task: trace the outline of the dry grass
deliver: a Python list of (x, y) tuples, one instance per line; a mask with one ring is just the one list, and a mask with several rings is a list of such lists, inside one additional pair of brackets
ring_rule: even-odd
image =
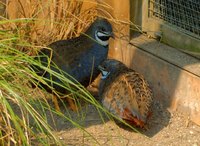
[[(1, 0), (0, 7), (0, 40), (0, 83), (0, 145), (31, 145), (34, 138), (40, 143), (48, 143), (48, 138), (43, 139), (41, 140), (32, 130), (29, 124), (30, 118), (34, 119), (40, 132), (44, 133), (52, 139), (57, 140), (51, 132), (51, 127), (46, 123), (45, 118), (36, 111), (31, 104), (33, 99), (38, 96), (43, 96), (43, 102), (47, 104), (41, 108), (50, 108), (45, 98), (45, 93), (41, 90), (38, 92), (31, 92), (32, 88), (30, 82), (35, 83), (31, 78), (36, 78), (36, 75), (28, 69), (27, 64), (34, 60), (31, 56), (37, 52), (37, 50), (54, 41), (61, 39), (68, 39), (79, 35), (82, 30), (84, 29), (95, 19), (97, 12), (94, 4), (88, 8), (86, 3), (92, 3), (92, 1), (82, 2), (84, 1), (67, 1), (63, 0), (59, 1), (47, 0), (42, 1), (34, 0), (31, 1), (27, 0), (11, 0), (8, 2)], [(15, 114), (17, 109), (20, 116)], [(13, 107), (13, 104), (18, 107)], [(36, 95), (31, 93), (38, 93)]]
[[(42, 109), (51, 109), (46, 100), (46, 94), (44, 91), (32, 88), (30, 82), (34, 83), (34, 78), (38, 78), (38, 76), (29, 70), (27, 66), (30, 62), (35, 62), (31, 56), (36, 54), (39, 49), (54, 41), (62, 39), (67, 39), (78, 36), (97, 16), (97, 11), (105, 11), (103, 9), (97, 10), (97, 4), (92, 0), (49, 0), (8, 0), (10, 1), (0, 0), (0, 76), (0, 145), (31, 145), (33, 140), (37, 139), (39, 143), (48, 144), (48, 138), (43, 139), (41, 140), (36, 133), (34, 133), (29, 124), (30, 117), (36, 121), (39, 132), (44, 133), (51, 139), (58, 140), (53, 135), (51, 127), (46, 123), (45, 118), (34, 109), (31, 104), (35, 98), (41, 96), (45, 105)], [(113, 20), (117, 25), (121, 24), (119, 20)], [(20, 117), (14, 113), (18, 110), (21, 115)], [(105, 4), (106, 9), (111, 9), (111, 7)], [(126, 25), (129, 25), (129, 22), (122, 22)], [(17, 108), (13, 108), (13, 104), (17, 106)], [(87, 99), (90, 103), (94, 101)], [(107, 15), (110, 19), (113, 16)], [(85, 95), (89, 97), (91, 95)], [(122, 30), (123, 26), (121, 26)]]
[[(87, 27), (95, 18), (97, 14), (96, 5), (91, 1), (70, 1), (60, 0), (62, 1), (46, 0), (41, 1), (35, 0), (10, 0), (5, 7), (2, 6), (2, 9), (5, 8), (5, 12), (2, 12), (5, 17), (1, 18), (4, 22), (5, 19), (6, 23), (0, 26), (0, 28), (4, 30), (8, 30), (13, 32), (20, 36), (20, 41), (25, 41), (29, 42), (32, 46), (45, 46), (53, 41), (64, 39), (68, 39), (79, 35), (81, 31)], [(31, 54), (34, 52), (31, 48), (29, 53)], [(25, 21), (20, 22), (19, 19), (25, 19)], [(27, 51), (27, 47), (22, 49)], [(90, 4), (90, 6), (87, 5)]]

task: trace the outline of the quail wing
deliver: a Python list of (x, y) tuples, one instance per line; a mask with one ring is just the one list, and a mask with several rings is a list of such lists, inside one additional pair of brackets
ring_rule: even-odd
[(115, 78), (110, 85), (105, 91), (103, 95), (103, 105), (112, 113), (118, 116), (122, 119), (129, 122), (141, 127), (143, 127), (145, 122), (146, 122), (146, 119), (152, 99), (152, 94), (149, 88), (147, 83), (140, 74), (137, 73), (133, 71), (132, 72), (124, 73)]

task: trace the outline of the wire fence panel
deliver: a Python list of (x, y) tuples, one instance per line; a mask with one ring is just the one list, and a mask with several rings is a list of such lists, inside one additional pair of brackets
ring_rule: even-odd
[(148, 10), (149, 14), (149, 17), (160, 19), (165, 21), (180, 28), (182, 28), (182, 31), (195, 37), (200, 38), (200, 0), (149, 0), (149, 6)]

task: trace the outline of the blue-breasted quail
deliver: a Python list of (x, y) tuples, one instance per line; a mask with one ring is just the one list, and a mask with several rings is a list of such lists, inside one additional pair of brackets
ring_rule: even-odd
[[(89, 27), (84, 33), (81, 33), (79, 37), (74, 38), (67, 40), (61, 40), (54, 42), (47, 47), (52, 49), (41, 49), (41, 50), (36, 58), (41, 61), (42, 65), (47, 66), (48, 64), (48, 56), (51, 60), (50, 63), (50, 67), (54, 72), (60, 73), (59, 69), (69, 74), (84, 86), (87, 87), (91, 81), (92, 81), (97, 77), (100, 72), (98, 69), (98, 65), (102, 63), (107, 57), (109, 45), (109, 38), (113, 36), (112, 26), (106, 19), (98, 17)], [(57, 83), (62, 84), (58, 77), (54, 76), (42, 69), (38, 67), (35, 69), (38, 75), (42, 75), (46, 78), (52, 80)], [(67, 93), (66, 89), (54, 83), (48, 82), (48, 84), (53, 86), (54, 89), (60, 93), (65, 94)]]

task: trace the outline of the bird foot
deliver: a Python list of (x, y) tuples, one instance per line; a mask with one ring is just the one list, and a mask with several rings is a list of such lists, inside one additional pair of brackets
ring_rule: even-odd
[(55, 109), (57, 112), (61, 112), (58, 102), (58, 100), (56, 96), (54, 95), (53, 94), (52, 100), (54, 104), (55, 108)]
[(67, 98), (67, 101), (69, 105), (69, 109), (70, 109), (75, 112), (78, 112), (79, 110), (79, 109), (74, 100), (75, 99), (69, 98)]
[[(67, 100), (67, 101), (69, 105), (69, 109), (75, 112), (78, 112), (79, 110), (74, 100), (74, 99), (67, 97), (66, 96)], [(55, 94), (52, 99), (53, 103), (54, 103), (55, 109), (57, 112), (61, 112), (61, 110), (58, 102), (58, 98)]]

